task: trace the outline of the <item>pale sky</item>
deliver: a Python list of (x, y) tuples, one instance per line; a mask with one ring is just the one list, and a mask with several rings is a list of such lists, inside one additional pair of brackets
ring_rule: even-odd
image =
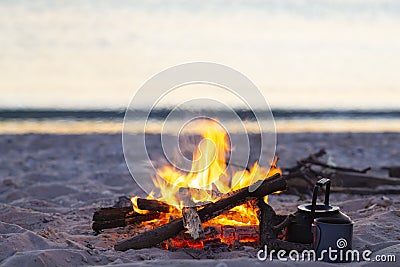
[(0, 6), (0, 108), (30, 107), (37, 108), (125, 108), (134, 93), (147, 79), (168, 67), (186, 62), (207, 61), (224, 64), (236, 69), (249, 77), (261, 90), (273, 108), (400, 108), (400, 1), (341, 0), (299, 1), (74, 1), (6, 1), (2, 0)]

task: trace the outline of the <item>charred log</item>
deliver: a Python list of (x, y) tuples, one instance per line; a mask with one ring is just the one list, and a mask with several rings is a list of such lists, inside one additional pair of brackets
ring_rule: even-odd
[[(207, 221), (231, 209), (248, 201), (259, 198), (272, 193), (286, 189), (286, 181), (277, 174), (272, 177), (259, 182), (259, 185), (257, 189), (251, 192), (249, 191), (249, 187), (243, 188), (209, 205), (198, 211), (199, 216), (202, 222)], [(184, 230), (183, 219), (180, 218), (155, 229), (145, 232), (120, 242), (115, 245), (115, 249), (121, 251), (125, 251), (129, 249), (138, 249), (151, 247), (167, 239), (175, 236), (179, 233)]]
[(123, 219), (127, 217), (131, 214), (135, 213), (132, 206), (128, 207), (114, 207), (102, 208), (96, 211), (95, 212), (93, 216), (93, 221), (110, 221), (114, 220)]
[(156, 212), (151, 212), (147, 214), (144, 214), (134, 213), (124, 218), (109, 218), (109, 220), (95, 220), (92, 225), (92, 229), (96, 232), (100, 232), (102, 230), (112, 228), (121, 227), (125, 227), (125, 226), (139, 223), (159, 218), (160, 214)]
[[(292, 250), (301, 251), (312, 248), (311, 244), (305, 244), (290, 242), (278, 239), (276, 233), (277, 229), (283, 225), (274, 226), (271, 222), (275, 221), (276, 214), (272, 207), (266, 203), (265, 203), (263, 199), (259, 199), (258, 202), (259, 211), (260, 243), (262, 249), (265, 246), (267, 246), (269, 250), (276, 250), (274, 251), (283, 250), (288, 251)], [(285, 219), (281, 224), (286, 224), (289, 219)]]
[(169, 212), (174, 208), (169, 205), (160, 201), (156, 200), (152, 200), (148, 199), (138, 198), (137, 201), (137, 207), (141, 210), (153, 211), (158, 212), (165, 212), (165, 213)]

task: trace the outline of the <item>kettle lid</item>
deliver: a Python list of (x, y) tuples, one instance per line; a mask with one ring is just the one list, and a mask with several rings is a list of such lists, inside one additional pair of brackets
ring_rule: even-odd
[[(337, 206), (329, 205), (322, 203), (316, 203), (314, 207), (315, 207), (314, 212), (317, 213), (325, 213), (336, 212), (340, 211), (340, 208)], [(303, 204), (298, 206), (298, 210), (302, 212), (308, 212), (308, 213), (313, 211), (313, 204)]]

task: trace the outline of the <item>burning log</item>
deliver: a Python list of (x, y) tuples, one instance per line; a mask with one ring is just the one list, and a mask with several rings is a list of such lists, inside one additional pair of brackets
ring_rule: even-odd
[[(243, 204), (251, 200), (263, 197), (269, 194), (286, 189), (286, 180), (278, 174), (259, 182), (260, 184), (256, 190), (250, 192), (248, 187), (243, 188), (215, 202), (210, 204), (198, 211), (201, 222), (207, 221), (231, 209), (236, 206)], [(146, 232), (137, 235), (129, 239), (123, 240), (115, 245), (115, 250), (121, 251), (125, 251), (129, 249), (140, 249), (154, 246), (165, 240), (175, 236), (184, 230), (183, 219), (181, 218), (170, 222), (162, 226)]]
[(171, 206), (167, 204), (157, 200), (153, 200), (149, 199), (138, 198), (137, 201), (137, 207), (141, 210), (153, 211), (158, 212), (166, 212), (164, 213), (171, 211), (172, 207)]
[(113, 219), (102, 221), (103, 220), (94, 221), (92, 225), (92, 229), (96, 232), (100, 232), (102, 230), (112, 228), (121, 227), (125, 227), (125, 226), (139, 223), (156, 219), (160, 217), (160, 214), (156, 212), (153, 212), (145, 214), (134, 213), (125, 218)]
[(223, 249), (227, 246), (235, 246), (240, 244), (240, 243), (248, 245), (257, 245), (259, 240), (259, 229), (258, 225), (235, 226), (229, 225), (208, 225), (204, 227), (205, 238), (202, 240), (194, 240), (188, 233), (184, 232), (179, 233), (178, 235), (163, 242), (161, 244), (162, 247), (167, 248), (171, 250), (176, 250), (184, 247), (197, 248), (201, 249), (206, 248), (218, 249)]
[(116, 207), (102, 208), (96, 211), (95, 212), (93, 216), (93, 221), (108, 221), (122, 219), (126, 218), (129, 214), (134, 213), (133, 207), (131, 206), (129, 207)]
[(156, 200), (140, 199), (140, 197), (137, 201), (139, 209), (149, 212), (143, 214), (135, 212), (132, 206), (124, 207), (114, 207), (102, 208), (96, 211), (93, 216), (93, 220), (92, 229), (97, 232), (99, 232), (104, 229), (114, 228), (119, 227), (123, 227), (128, 225), (140, 223), (146, 221), (153, 220), (159, 218), (160, 216), (159, 212), (168, 212), (171, 207), (167, 204)]
[(183, 221), (184, 226), (189, 232), (189, 233), (194, 240), (196, 240), (200, 238), (204, 238), (204, 233), (201, 222), (202, 223), (196, 208), (194, 207), (186, 207), (182, 209)]
[(204, 229), (203, 231), (201, 220), (198, 213), (194, 203), (191, 199), (190, 196), (191, 192), (191, 188), (180, 188), (179, 191), (180, 195), (185, 206), (187, 206), (182, 209), (182, 215), (184, 228), (186, 228), (189, 232), (190, 236), (195, 240), (199, 239), (200, 238), (204, 238)]

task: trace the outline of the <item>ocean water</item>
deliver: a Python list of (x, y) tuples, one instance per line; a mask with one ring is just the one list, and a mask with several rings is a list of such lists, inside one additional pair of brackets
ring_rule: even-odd
[[(239, 71), (251, 79), (265, 97), (274, 112), (277, 132), (331, 131), (400, 131), (400, 74), (400, 0), (301, 0), (198, 1), (164, 0), (140, 1), (105, 1), (101, 0), (73, 1), (28, 0), (14, 1), (0, 1), (0, 133), (91, 133), (95, 132), (118, 133), (122, 130), (123, 112), (134, 95), (144, 82), (166, 68), (187, 62), (206, 61), (224, 64)], [(228, 105), (236, 106), (233, 98), (214, 89), (194, 86), (166, 97), (165, 106), (176, 106), (188, 99), (199, 98), (224, 99)], [(162, 116), (152, 120), (154, 132), (162, 120)], [(138, 127), (132, 127), (132, 131), (143, 131)], [(183, 122), (176, 118), (176, 126)], [(255, 128), (251, 120), (247, 126)], [(225, 115), (221, 111), (216, 117)]]
[[(80, 134), (103, 133), (122, 133), (124, 117), (124, 110), (80, 110), (0, 110), (0, 134), (25, 134), (29, 133), (48, 134)], [(400, 132), (400, 110), (371, 111), (349, 110), (326, 110), (322, 111), (308, 110), (273, 110), (277, 133), (312, 132)], [(160, 133), (160, 127), (168, 113), (167, 109), (154, 113), (148, 121), (146, 132), (151, 133)], [(258, 132), (258, 123), (248, 116), (248, 111), (238, 111), (239, 116), (246, 125), (246, 130), (250, 132)], [(216, 113), (215, 119), (223, 119), (232, 133), (242, 133), (245, 129), (235, 120), (224, 120), (224, 113)], [(134, 133), (143, 133), (142, 122), (146, 119), (143, 115), (129, 120), (129, 132)], [(168, 135), (170, 129), (174, 129), (185, 124), (186, 121), (183, 116), (167, 122), (170, 124), (163, 131)], [(263, 124), (263, 118), (260, 118), (259, 123)]]

